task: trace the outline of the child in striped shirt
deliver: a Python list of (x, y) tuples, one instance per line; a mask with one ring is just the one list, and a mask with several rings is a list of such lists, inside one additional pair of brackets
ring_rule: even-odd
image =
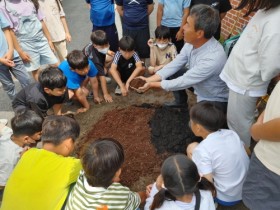
[(146, 198), (146, 192), (133, 192), (127, 187), (122, 186), (119, 182), (120, 181), (121, 167), (124, 161), (124, 152), (120, 143), (113, 139), (99, 139), (89, 143), (82, 153), (81, 160), (83, 168), (77, 181), (77, 182), (69, 196), (65, 210), (88, 209), (98, 209), (121, 210), (125, 209), (133, 210), (138, 208), (141, 202), (144, 202)]

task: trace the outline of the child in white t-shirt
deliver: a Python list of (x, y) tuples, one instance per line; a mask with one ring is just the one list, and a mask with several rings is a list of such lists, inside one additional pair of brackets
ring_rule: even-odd
[(174, 60), (177, 54), (177, 51), (175, 46), (171, 41), (171, 37), (170, 30), (168, 27), (162, 26), (158, 26), (155, 31), (155, 35), (156, 39), (157, 40), (149, 39), (147, 44), (149, 45), (150, 49), (150, 65), (148, 68), (149, 73), (151, 74), (155, 74), (155, 73), (173, 60)]
[(193, 132), (196, 136), (201, 136), (204, 140), (200, 143), (193, 143), (188, 146), (187, 151), (188, 156), (195, 162), (201, 174), (215, 185), (217, 192), (216, 202), (224, 206), (232, 206), (238, 204), (242, 199), (242, 190), (249, 164), (249, 159), (244, 147), (244, 143), (240, 139), (234, 131), (226, 129), (221, 129), (225, 123), (225, 116), (223, 112), (212, 103), (204, 101), (193, 106), (190, 111), (190, 125)]
[[(215, 194), (215, 188), (213, 184), (209, 182), (206, 178), (200, 176), (197, 169), (196, 164), (185, 155), (181, 154), (177, 154), (170, 157), (165, 160), (162, 166), (161, 170), (161, 174), (158, 178), (155, 184), (154, 183), (150, 192), (149, 197), (146, 201), (145, 210), (152, 210), (156, 209), (161, 210), (192, 210), (196, 209), (205, 210), (215, 210), (214, 200), (213, 199), (212, 194)], [(149, 187), (146, 188), (149, 190)]]

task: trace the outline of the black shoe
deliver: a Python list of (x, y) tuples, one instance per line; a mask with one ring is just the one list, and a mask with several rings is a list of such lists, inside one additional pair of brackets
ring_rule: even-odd
[(185, 103), (179, 103), (175, 101), (171, 101), (173, 102), (165, 102), (163, 105), (163, 107), (178, 108), (187, 108), (187, 104)]

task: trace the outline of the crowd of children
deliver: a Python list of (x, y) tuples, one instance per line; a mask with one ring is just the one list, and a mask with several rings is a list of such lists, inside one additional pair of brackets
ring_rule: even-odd
[[(71, 210), (82, 209), (138, 209), (141, 204), (145, 204), (144, 210), (165, 209), (213, 210), (217, 204), (223, 206), (236, 206), (243, 202), (249, 209), (258, 210), (268, 209), (273, 210), (279, 209), (280, 183), (279, 145), (280, 133), (278, 128), (280, 124), (279, 99), (280, 84), (277, 84), (269, 99), (265, 110), (254, 123), (256, 102), (258, 97), (264, 95), (270, 80), (280, 74), (280, 65), (276, 61), (279, 56), (280, 30), (275, 26), (280, 16), (280, 3), (272, 0), (241, 0), (238, 9), (242, 9), (248, 6), (247, 15), (259, 10), (248, 24), (228, 59), (219, 41), (221, 21), (231, 7), (229, 1), (177, 0), (159, 0), (155, 38), (151, 38), (149, 30), (149, 16), (154, 10), (154, 0), (116, 0), (116, 9), (122, 19), (123, 37), (119, 39), (115, 23), (114, 0), (85, 0), (90, 9), (90, 18), (93, 25), (90, 41), (82, 50), (67, 51), (67, 43), (72, 40), (60, 0), (0, 0), (0, 82), (11, 100), (15, 115), (11, 121), (11, 129), (6, 126), (7, 121), (0, 119), (0, 197), (4, 196), (0, 208), (4, 210), (19, 209), (40, 209), (44, 210), (63, 209)], [(186, 107), (188, 97), (184, 89), (194, 88), (198, 103), (190, 108), (190, 128), (196, 136), (202, 137), (202, 141), (187, 145), (186, 154), (175, 154), (165, 160), (156, 182), (147, 186), (146, 191), (134, 192), (119, 182), (124, 160), (124, 151), (122, 145), (115, 139), (102, 138), (94, 140), (83, 146), (79, 159), (72, 156), (80, 131), (80, 126), (73, 116), (62, 112), (63, 104), (75, 99), (82, 105), (76, 113), (87, 112), (90, 108), (89, 98), (99, 105), (103, 101), (110, 103), (114, 101), (106, 85), (111, 81), (110, 75), (117, 84), (115, 95), (128, 96), (132, 80), (136, 78), (143, 80), (145, 84), (136, 90), (140, 93), (155, 87), (174, 92), (175, 101), (164, 105), (171, 107)], [(12, 75), (18, 79), (22, 88), (17, 94)], [(249, 150), (251, 136), (257, 143), (254, 149)], [(38, 140), (42, 142), (41, 148), (36, 148)], [(104, 97), (99, 96), (99, 83)], [(27, 72), (32, 72), (34, 84)], [(42, 65), (49, 65), (44, 70), (40, 69)], [(149, 67), (146, 62), (145, 58), (150, 58)], [(53, 109), (53, 115), (49, 115), (48, 110)], [(151, 77), (145, 77), (145, 73), (149, 73)]]

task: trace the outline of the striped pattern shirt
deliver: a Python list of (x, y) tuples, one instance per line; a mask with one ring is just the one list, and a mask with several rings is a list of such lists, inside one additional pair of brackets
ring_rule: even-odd
[(137, 209), (141, 202), (140, 197), (137, 193), (130, 191), (129, 188), (123, 186), (119, 183), (113, 182), (107, 189), (102, 187), (93, 187), (89, 185), (83, 171), (82, 170), (75, 186), (69, 196), (66, 206), (65, 210), (87, 210), (91, 209), (98, 210), (104, 209), (109, 210), (133, 210)]

